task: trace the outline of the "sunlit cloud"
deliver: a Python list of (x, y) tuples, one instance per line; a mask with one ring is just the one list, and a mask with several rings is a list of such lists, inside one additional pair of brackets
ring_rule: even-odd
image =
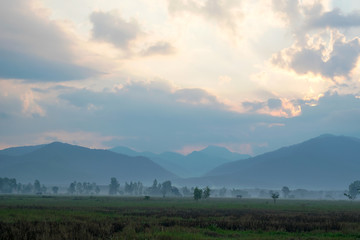
[(35, 82), (39, 82), (56, 81), (54, 82), (82, 79), (99, 75), (98, 71), (77, 62), (76, 55), (72, 48), (75, 42), (62, 27), (58, 22), (49, 20), (43, 12), (34, 7), (34, 1), (15, 0), (11, 2), (2, 2), (0, 10), (0, 78), (7, 79), (22, 79)]
[(92, 34), (93, 39), (99, 41), (103, 41), (108, 42), (112, 44), (125, 50), (128, 48), (131, 42), (141, 35), (144, 34), (141, 30), (141, 26), (136, 19), (125, 20), (121, 18), (120, 13), (113, 11), (115, 12), (93, 12), (90, 17), (90, 19), (93, 25)]
[(241, 5), (243, 1), (237, 0), (233, 1), (215, 0), (198, 1), (194, 0), (187, 1), (181, 0), (168, 0), (168, 4), (169, 12), (174, 15), (193, 14), (200, 17), (204, 18), (206, 20), (210, 19), (212, 21), (220, 27), (224, 29), (228, 32), (236, 36), (240, 35), (239, 30), (239, 23), (241, 22), (243, 15)]
[(176, 49), (171, 43), (167, 42), (158, 42), (149, 46), (144, 50), (142, 51), (142, 55), (146, 56), (159, 55), (170, 55), (175, 53), (176, 51)]

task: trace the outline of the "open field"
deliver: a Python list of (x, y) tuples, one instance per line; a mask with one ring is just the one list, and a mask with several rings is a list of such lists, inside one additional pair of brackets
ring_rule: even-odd
[(0, 199), (0, 239), (360, 239), (360, 202), (340, 201), (314, 201), (280, 200), (275, 204), (270, 200), (258, 199), (219, 199), (213, 198), (197, 202), (190, 198), (151, 198), (147, 201), (142, 197), (113, 197), (45, 196), (36, 196), (2, 195)]

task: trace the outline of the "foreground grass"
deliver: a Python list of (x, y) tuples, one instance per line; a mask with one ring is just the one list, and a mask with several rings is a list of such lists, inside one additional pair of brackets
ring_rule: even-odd
[(269, 200), (239, 199), (211, 199), (197, 202), (188, 198), (152, 198), (146, 201), (141, 197), (72, 197), (10, 196), (0, 196), (0, 239), (355, 239), (360, 238), (360, 203), (345, 201), (308, 201), (282, 200), (274, 204)]

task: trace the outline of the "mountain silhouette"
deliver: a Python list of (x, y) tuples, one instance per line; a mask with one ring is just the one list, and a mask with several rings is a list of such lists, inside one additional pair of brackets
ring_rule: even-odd
[(220, 186), (253, 187), (259, 187), (280, 188), (284, 186), (313, 189), (346, 189), (351, 182), (360, 178), (360, 139), (343, 136), (323, 135), (298, 144), (286, 147), (248, 159), (224, 164), (206, 173), (205, 177), (184, 180), (194, 184)]
[[(95, 182), (99, 184), (108, 184), (111, 177), (115, 177), (120, 181), (141, 181), (145, 183), (151, 183), (155, 178), (160, 181), (173, 179), (178, 177), (147, 158), (143, 157), (132, 157), (106, 150), (101, 150), (93, 149), (57, 142), (55, 142), (38, 148), (32, 148), (33, 151), (23, 154), (18, 153), (14, 155), (17, 149), (8, 150), (0, 152), (0, 176), (15, 178), (21, 182), (31, 182), (38, 178), (42, 183), (55, 184), (67, 184), (72, 181), (84, 181)], [(11, 152), (10, 156), (5, 153)]]
[(201, 176), (212, 169), (222, 164), (237, 160), (249, 158), (251, 156), (244, 154), (234, 153), (223, 147), (214, 146), (210, 146), (200, 151), (194, 151), (187, 155), (183, 155), (178, 153), (170, 152), (166, 152), (159, 154), (148, 152), (137, 152), (126, 147), (117, 147), (110, 150), (122, 154), (127, 154), (131, 156), (143, 156), (148, 158), (152, 160), (165, 168), (181, 177), (197, 177)]

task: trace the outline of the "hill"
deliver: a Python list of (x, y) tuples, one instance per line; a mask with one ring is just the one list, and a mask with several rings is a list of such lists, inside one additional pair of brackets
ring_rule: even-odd
[(288, 186), (294, 188), (321, 189), (346, 189), (351, 182), (360, 178), (360, 139), (342, 136), (323, 135), (298, 144), (286, 147), (248, 159), (224, 164), (208, 172), (205, 177), (189, 179), (183, 183), (190, 182), (194, 184), (222, 186), (227, 186), (281, 188), (283, 186)]
[(99, 184), (108, 184), (111, 177), (115, 177), (120, 181), (141, 181), (145, 183), (151, 183), (156, 177), (159, 181), (172, 179), (176, 178), (176, 176), (147, 158), (143, 157), (132, 157), (116, 153), (106, 150), (91, 149), (63, 143), (56, 142), (43, 146), (21, 155), (17, 154), (4, 155), (7, 151), (0, 152), (0, 176), (15, 178), (21, 182), (32, 182), (38, 178), (42, 183), (53, 184), (67, 184), (72, 181), (84, 181), (95, 182)]
[(249, 155), (243, 154), (234, 153), (223, 147), (213, 146), (209, 146), (201, 151), (194, 151), (187, 155), (183, 155), (178, 153), (170, 152), (166, 152), (159, 154), (148, 152), (137, 152), (128, 148), (124, 147), (117, 147), (110, 150), (122, 154), (127, 154), (131, 156), (143, 156), (148, 158), (152, 160), (160, 165), (166, 169), (182, 177), (199, 177), (205, 174), (205, 173), (218, 166), (235, 160), (245, 159), (250, 157)]
[(0, 155), (15, 156), (19, 156), (32, 152), (45, 146), (46, 145), (36, 145), (34, 146), (28, 146), (14, 147), (1, 150), (0, 151)]

